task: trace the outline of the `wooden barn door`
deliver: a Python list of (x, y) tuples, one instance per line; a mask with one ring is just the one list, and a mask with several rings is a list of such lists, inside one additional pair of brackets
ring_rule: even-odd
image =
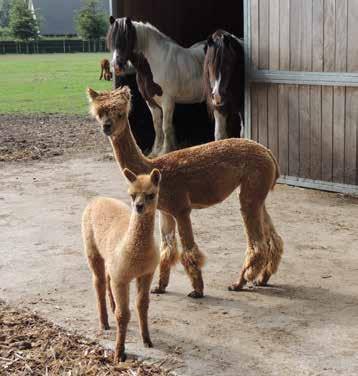
[(268, 146), (278, 158), (283, 174), (282, 181), (290, 184), (341, 192), (358, 193), (358, 43), (356, 43), (358, 11), (358, 0), (245, 0), (245, 36), (248, 54), (247, 65), (251, 70), (251, 78), (246, 109), (249, 122), (252, 126), (247, 127), (247, 135), (255, 140)]

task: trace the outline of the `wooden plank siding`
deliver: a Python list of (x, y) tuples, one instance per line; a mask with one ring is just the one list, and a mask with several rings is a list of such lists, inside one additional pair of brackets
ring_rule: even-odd
[(283, 175), (316, 180), (354, 185), (358, 183), (357, 169), (358, 165), (357, 141), (358, 137), (358, 88), (351, 88), (322, 86), (273, 84), (255, 83), (251, 87), (252, 138), (270, 148), (278, 159)]
[(251, 57), (253, 66), (262, 69), (299, 71), (336, 72), (358, 72), (358, 43), (356, 43), (356, 24), (358, 17), (358, 0), (251, 0)]

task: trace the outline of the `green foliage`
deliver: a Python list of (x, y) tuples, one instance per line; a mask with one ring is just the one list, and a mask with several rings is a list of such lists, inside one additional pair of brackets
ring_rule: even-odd
[(9, 28), (5, 27), (0, 27), (0, 40), (10, 40), (11, 38), (11, 32)]
[(9, 21), (9, 17), (11, 0), (0, 0), (0, 28), (3, 28), (8, 27)]
[(99, 0), (83, 0), (83, 4), (81, 8), (77, 13), (75, 17), (75, 23), (77, 32), (80, 37), (86, 40), (93, 39), (98, 39), (106, 34), (107, 28), (107, 21), (106, 16), (100, 5)]
[(9, 27), (14, 38), (16, 39), (23, 40), (36, 39), (38, 36), (39, 29), (37, 20), (34, 17), (33, 13), (28, 7), (27, 2), (23, 0), (12, 0), (9, 17)]
[(106, 53), (85, 53), (63, 54), (11, 55), (0, 55), (0, 113), (55, 113), (88, 115), (88, 103), (86, 95), (86, 88), (91, 87), (97, 90), (111, 90), (112, 82), (99, 80), (101, 59), (109, 57)]

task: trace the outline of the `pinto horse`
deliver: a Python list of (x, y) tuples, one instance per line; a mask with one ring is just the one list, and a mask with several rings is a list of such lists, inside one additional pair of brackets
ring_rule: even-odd
[[(205, 46), (204, 77), (204, 83), (205, 91), (209, 112), (214, 114), (215, 120), (215, 139), (222, 139), (231, 136), (241, 136), (243, 132), (244, 116), (245, 76), (245, 58), (243, 41), (231, 34), (222, 30), (218, 30), (209, 37)], [(216, 118), (225, 118), (226, 122)]]
[[(171, 39), (149, 23), (135, 22), (128, 17), (116, 19), (110, 16), (110, 27), (107, 36), (107, 44), (113, 53), (112, 63), (117, 73), (126, 69), (128, 61), (132, 62), (134, 54), (140, 54), (147, 60), (153, 75), (153, 80), (161, 87), (163, 96), (155, 95), (147, 104), (152, 115), (155, 132), (155, 139), (151, 156), (155, 156), (177, 149), (173, 124), (173, 114), (176, 103), (197, 103), (205, 101), (205, 97), (203, 81), (203, 68), (205, 55), (204, 50), (205, 41), (197, 43), (188, 48), (184, 48)], [(221, 122), (226, 119), (222, 117)]]

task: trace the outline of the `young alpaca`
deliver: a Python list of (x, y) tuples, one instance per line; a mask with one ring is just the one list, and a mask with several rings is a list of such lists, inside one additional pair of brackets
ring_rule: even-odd
[(238, 280), (229, 287), (230, 290), (241, 290), (249, 280), (260, 285), (266, 285), (271, 275), (277, 271), (283, 251), (283, 241), (277, 233), (265, 206), (266, 197), (275, 184), (280, 174), (277, 162), (269, 149), (251, 140), (233, 138), (175, 151), (154, 159), (149, 159), (144, 156), (136, 144), (130, 129), (128, 118), (131, 97), (129, 87), (123, 87), (116, 90), (98, 93), (89, 88), (88, 92), (92, 115), (96, 117), (104, 132), (109, 138), (117, 161), (122, 169), (129, 168), (136, 173), (147, 173), (157, 167), (161, 172), (162, 179), (158, 203), (161, 225), (161, 256), (159, 285), (153, 292), (164, 293), (169, 280), (171, 266), (179, 259), (175, 238), (176, 225), (178, 228), (183, 250), (181, 260), (195, 290), (188, 295), (194, 298), (202, 298), (204, 287), (201, 270), (204, 263), (204, 256), (195, 242), (190, 216), (191, 209), (202, 209), (220, 203), (230, 195), (236, 188), (240, 187), (239, 197), (247, 238), (247, 249), (246, 258)]
[(110, 70), (110, 64), (108, 60), (106, 59), (102, 59), (100, 63), (101, 67), (101, 73), (99, 79), (99, 80), (103, 80), (101, 79), (104, 78), (104, 80), (111, 81), (112, 79), (112, 73)]
[(117, 334), (115, 352), (115, 361), (126, 361), (125, 342), (127, 326), (130, 318), (129, 301), (129, 283), (136, 278), (137, 286), (137, 297), (136, 304), (143, 342), (146, 347), (152, 347), (148, 326), (149, 291), (154, 272), (159, 262), (159, 252), (154, 239), (154, 232), (155, 214), (158, 200), (159, 184), (161, 177), (159, 170), (153, 169), (150, 175), (136, 175), (128, 169), (124, 169), (123, 173), (129, 181), (129, 193), (132, 199), (132, 214), (126, 205), (118, 200), (102, 197), (96, 199), (87, 206), (84, 212), (82, 222), (82, 231), (85, 251), (90, 269), (92, 270), (94, 286), (96, 290), (100, 329), (109, 329), (105, 292), (107, 287), (110, 304), (117, 320)]

